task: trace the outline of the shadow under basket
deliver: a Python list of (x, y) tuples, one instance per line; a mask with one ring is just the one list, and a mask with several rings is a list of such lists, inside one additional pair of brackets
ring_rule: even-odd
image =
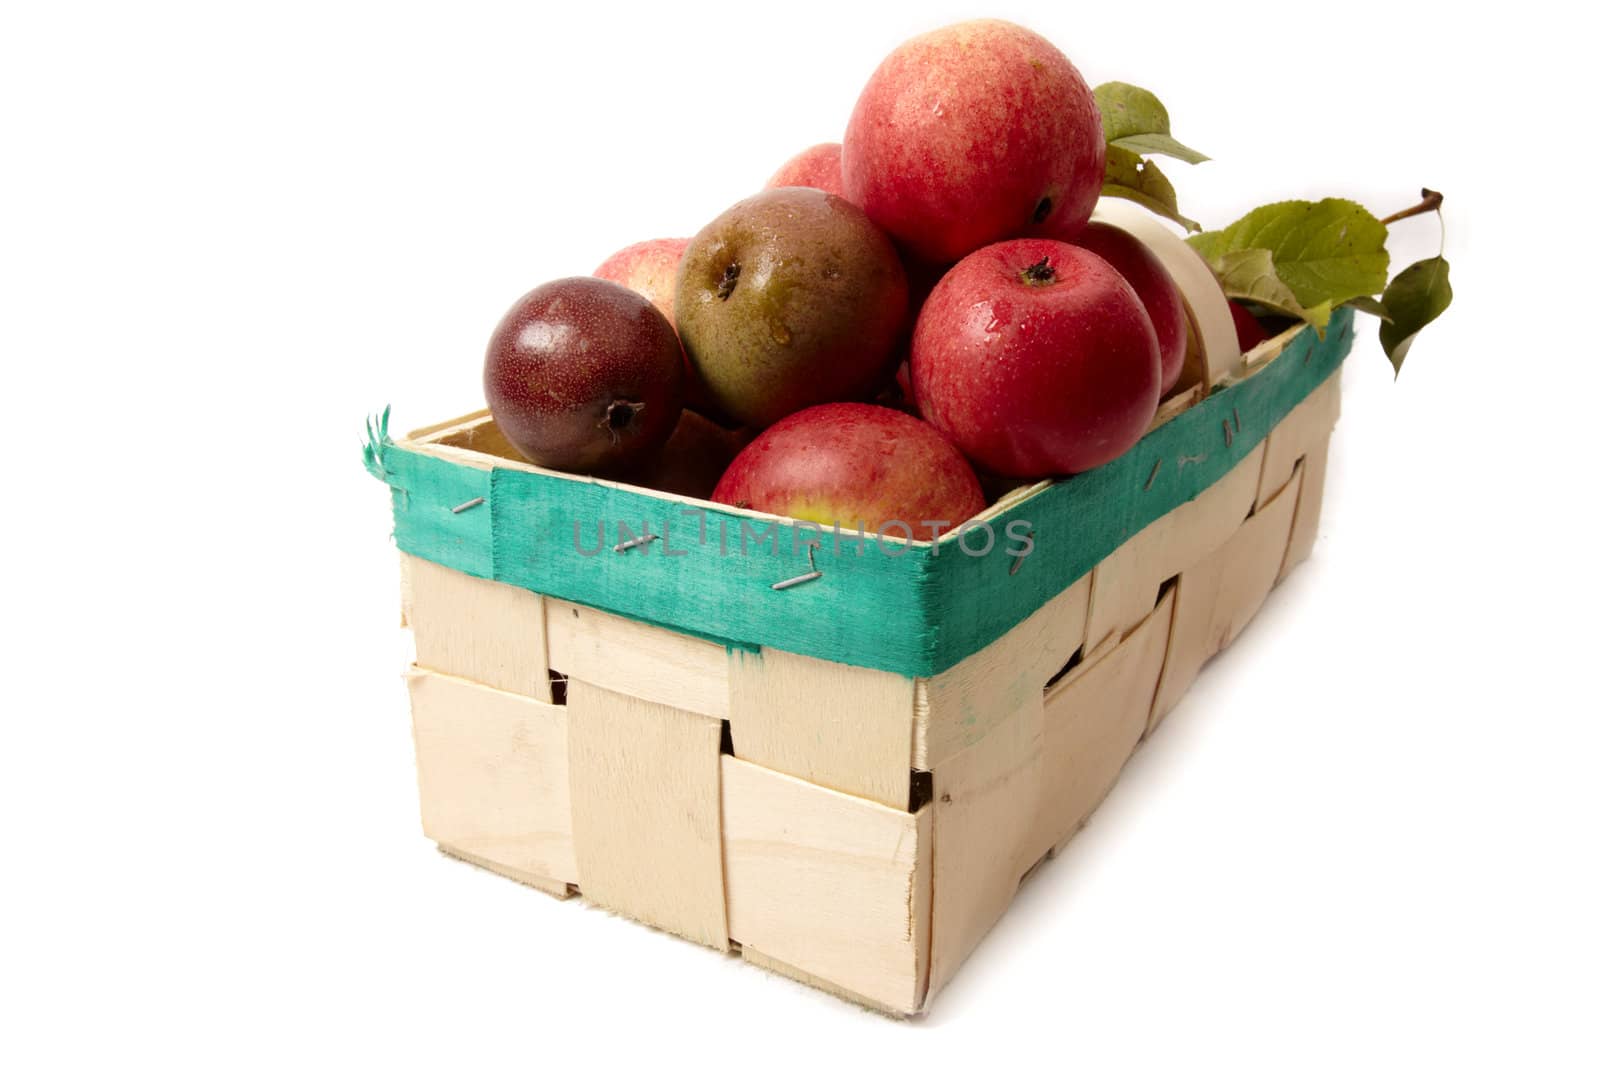
[(1178, 702), (1208, 658), (1231, 642), (1284, 575), (1310, 552), (1317, 528), (1331, 432), (1339, 410), (1338, 368), (1351, 346), (1351, 312), (1339, 311), (1323, 337), (1297, 329), (1202, 374), (1163, 406), (1151, 431), (1123, 458), (1079, 477), (1016, 489), (979, 517), (985, 525), (925, 543), (835, 531), (521, 463), (484, 412), (373, 445), (368, 467), (391, 486), (403, 578), (402, 616), (416, 643), (409, 684), (424, 832), (448, 853), (563, 898), (572, 895), (896, 1016), (921, 1013), (1008, 906), (1023, 875), (1069, 840), (1114, 785), (1126, 760)]

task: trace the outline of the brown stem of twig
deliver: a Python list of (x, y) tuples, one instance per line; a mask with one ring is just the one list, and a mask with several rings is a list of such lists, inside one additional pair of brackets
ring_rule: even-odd
[(1436, 191), (1424, 188), (1420, 191), (1422, 199), (1419, 203), (1380, 220), (1382, 224), (1386, 226), (1400, 220), (1431, 212), (1438, 211), (1443, 201), (1443, 195)]

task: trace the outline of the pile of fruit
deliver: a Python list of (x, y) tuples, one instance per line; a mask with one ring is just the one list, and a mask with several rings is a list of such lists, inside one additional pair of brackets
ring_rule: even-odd
[[(1092, 91), (1069, 60), (1043, 37), (1010, 23), (985, 20), (954, 25), (905, 42), (868, 79), (840, 143), (814, 146), (782, 166), (762, 191), (735, 204), (690, 239), (649, 240), (620, 250), (591, 276), (550, 281), (521, 298), (493, 332), (483, 373), (488, 404), (505, 437), (531, 462), (844, 528), (929, 539), (982, 511), (987, 500), (1018, 480), (1072, 475), (1117, 458), (1146, 432), (1162, 397), (1184, 385), (1190, 333), (1183, 295), (1160, 259), (1129, 231), (1089, 219), (1101, 196), (1123, 197), (1194, 232), (1200, 228), (1180, 214), (1172, 185), (1149, 155), (1197, 163), (1207, 158), (1172, 138), (1166, 109), (1148, 92), (1117, 82)], [(1387, 223), (1437, 209), (1441, 197), (1426, 190), (1419, 206), (1381, 220), (1350, 200), (1292, 201), (1260, 207), (1228, 227), (1189, 238), (1231, 300), (1244, 349), (1295, 320), (1324, 329), (1334, 308), (1348, 303), (1382, 318), (1380, 337), (1397, 371), (1415, 334), (1449, 304), (1448, 264), (1434, 256), (1388, 279)]]

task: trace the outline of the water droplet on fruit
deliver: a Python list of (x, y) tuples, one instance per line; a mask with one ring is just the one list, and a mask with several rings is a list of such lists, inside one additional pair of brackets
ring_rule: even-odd
[(935, 117), (942, 117), (944, 110), (942, 100), (935, 102), (932, 108), (932, 112)]

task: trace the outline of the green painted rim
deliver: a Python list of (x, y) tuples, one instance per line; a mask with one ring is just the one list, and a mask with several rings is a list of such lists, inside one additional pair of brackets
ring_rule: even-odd
[[(993, 547), (981, 528), (934, 544), (887, 541), (707, 505), (689, 506), (625, 488), (504, 468), (481, 470), (400, 448), (382, 433), (369, 445), (368, 468), (392, 488), (396, 543), (403, 551), (460, 570), (742, 648), (772, 646), (789, 652), (916, 677), (935, 675), (991, 643), (1082, 576), (1138, 531), (1218, 481), (1339, 366), (1352, 347), (1353, 312), (1340, 309), (1322, 339), (1304, 329), (1269, 366), (1239, 384), (1224, 388), (1150, 434), (1112, 463), (1055, 484), (1007, 509), (992, 525)], [(1023, 531), (1032, 535), (1032, 553), (1018, 566), (1015, 557)], [(615, 546), (646, 535), (655, 537), (619, 553)], [(787, 584), (817, 571), (822, 577)]]

